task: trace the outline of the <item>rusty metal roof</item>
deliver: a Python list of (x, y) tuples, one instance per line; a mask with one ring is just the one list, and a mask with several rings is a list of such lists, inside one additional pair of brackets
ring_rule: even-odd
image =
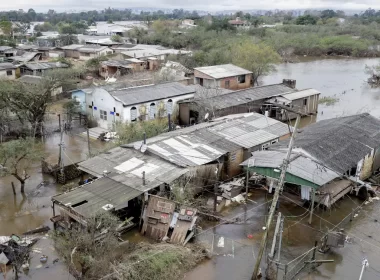
[(100, 212), (104, 212), (115, 209), (120, 205), (125, 205), (125, 203), (138, 196), (143, 193), (143, 192), (127, 186), (110, 178), (104, 177), (70, 191), (53, 197), (52, 200), (57, 202), (73, 210), (85, 218)]

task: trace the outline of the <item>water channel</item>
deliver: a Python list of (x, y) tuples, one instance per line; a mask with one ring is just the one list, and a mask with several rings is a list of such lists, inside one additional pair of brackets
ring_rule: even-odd
[[(361, 112), (368, 112), (380, 118), (380, 90), (369, 87), (366, 83), (365, 65), (375, 65), (380, 63), (380, 59), (341, 59), (306, 60), (298, 63), (278, 65), (276, 72), (264, 78), (263, 84), (279, 83), (285, 78), (297, 80), (297, 89), (314, 88), (322, 92), (321, 96), (328, 96), (339, 98), (339, 102), (332, 106), (320, 105), (318, 117), (303, 120), (303, 125), (324, 119)], [(260, 191), (255, 191), (252, 195), (250, 203), (245, 207), (230, 209), (225, 216), (234, 216), (247, 209), (246, 215), (240, 217), (244, 222), (237, 224), (225, 224), (210, 230), (198, 238), (208, 242), (213, 238), (225, 237), (225, 248), (216, 248), (218, 256), (206, 262), (187, 274), (185, 280), (196, 280), (200, 279), (211, 280), (250, 279), (260, 238), (267, 213), (267, 206), (271, 197)], [(375, 201), (365, 207), (351, 225), (352, 242), (341, 249), (334, 249), (328, 254), (317, 257), (325, 259), (334, 259), (335, 263), (323, 265), (310, 275), (300, 275), (298, 279), (357, 279), (360, 273), (362, 257), (368, 258), (370, 266), (365, 272), (364, 280), (380, 279), (380, 239), (377, 234), (380, 229), (380, 225), (376, 219), (380, 213), (380, 202)], [(10, 183), (17, 180), (11, 177), (0, 178), (0, 235), (18, 234), (48, 223), (51, 215), (50, 197), (57, 192), (59, 187), (53, 184), (37, 192), (33, 191), (41, 181), (53, 182), (52, 178), (42, 175), (37, 162), (31, 177), (27, 182), (26, 190), (29, 195), (24, 198), (19, 194), (14, 198)], [(331, 212), (317, 212), (323, 219), (315, 218), (310, 228), (296, 221), (306, 221), (305, 209), (298, 207), (286, 200), (282, 200), (280, 209), (288, 218), (285, 224), (283, 258), (290, 259), (312, 247), (317, 235), (324, 231), (329, 224), (324, 219), (336, 224), (361, 202), (348, 198), (341, 200)], [(86, 141), (82, 136), (66, 134), (64, 138), (68, 160), (76, 161), (87, 158)], [(58, 280), (69, 279), (63, 265), (57, 268), (49, 268), (49, 271), (39, 268), (32, 269), (28, 279), (53, 279)], [(59, 134), (55, 134), (45, 140), (45, 152), (58, 155)]]

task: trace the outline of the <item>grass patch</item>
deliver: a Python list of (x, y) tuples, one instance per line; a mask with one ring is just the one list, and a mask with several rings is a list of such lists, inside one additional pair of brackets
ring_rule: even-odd
[(335, 105), (338, 101), (339, 103), (339, 98), (331, 97), (323, 97), (319, 99), (319, 104), (325, 104), (326, 106), (330, 106)]

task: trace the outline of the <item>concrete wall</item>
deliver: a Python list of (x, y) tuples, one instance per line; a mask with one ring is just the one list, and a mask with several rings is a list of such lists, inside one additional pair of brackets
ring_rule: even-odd
[(78, 59), (80, 58), (80, 54), (78, 50), (65, 50), (64, 49), (65, 57)]
[(244, 83), (240, 83), (238, 77), (239, 76), (228, 77), (220, 79), (215, 79), (203, 73), (196, 70), (194, 72), (194, 83), (196, 84), (200, 84), (200, 80), (198, 79), (203, 79), (203, 86), (205, 87), (209, 87), (213, 88), (217, 87), (230, 89), (233, 90), (245, 89), (251, 87), (251, 76), (253, 75), (249, 74), (245, 75), (245, 81)]
[(8, 71), (10, 71), (13, 73), (10, 75), (7, 74), (7, 70), (1, 70), (0, 71), (0, 79), (7, 79), (12, 80), (16, 79), (16, 69), (8, 69)]

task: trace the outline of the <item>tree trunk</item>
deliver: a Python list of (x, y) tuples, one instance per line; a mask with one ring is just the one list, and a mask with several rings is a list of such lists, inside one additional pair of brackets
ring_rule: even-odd
[(25, 192), (25, 180), (20, 180), (21, 185), (20, 187), (20, 191), (23, 195)]

